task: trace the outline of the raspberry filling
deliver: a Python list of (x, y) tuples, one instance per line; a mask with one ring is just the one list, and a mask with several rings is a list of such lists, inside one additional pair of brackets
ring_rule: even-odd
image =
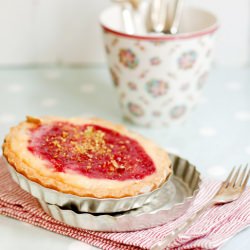
[(96, 125), (89, 124), (85, 125), (79, 125), (63, 122), (54, 122), (56, 123), (40, 125), (37, 128), (30, 130), (31, 135), (28, 144), (29, 151), (50, 163), (49, 166), (58, 172), (72, 172), (92, 178), (120, 180), (141, 179), (155, 172), (155, 166), (152, 160), (138, 142), (113, 130)]

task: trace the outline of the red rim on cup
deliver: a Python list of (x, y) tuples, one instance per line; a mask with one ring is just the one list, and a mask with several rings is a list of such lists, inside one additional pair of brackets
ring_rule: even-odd
[(122, 31), (121, 30), (121, 21), (119, 15), (120, 12), (118, 6), (113, 6), (104, 10), (101, 14), (100, 19), (100, 23), (104, 31), (123, 37), (140, 40), (150, 40), (154, 41), (161, 40), (161, 41), (174, 40), (189, 39), (214, 33), (219, 27), (218, 21), (215, 15), (208, 11), (199, 8), (191, 7), (184, 8), (184, 12), (180, 26), (180, 33), (174, 35), (168, 34), (140, 34), (136, 35), (132, 34), (128, 34)]

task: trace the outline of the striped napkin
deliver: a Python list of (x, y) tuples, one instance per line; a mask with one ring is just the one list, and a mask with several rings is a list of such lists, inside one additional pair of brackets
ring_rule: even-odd
[[(4, 163), (0, 159), (0, 214), (12, 217), (25, 222), (38, 226), (56, 233), (68, 236), (103, 249), (149, 249), (153, 243), (163, 238), (175, 228), (177, 227), (193, 213), (197, 210), (215, 194), (220, 184), (220, 183), (212, 181), (204, 180), (202, 184), (201, 189), (196, 199), (193, 204), (186, 213), (186, 214), (174, 221), (170, 221), (165, 225), (150, 229), (133, 232), (119, 233), (115, 233), (95, 232), (72, 227), (53, 219), (42, 210), (37, 200), (28, 193), (22, 190), (17, 184), (13, 182)], [(250, 188), (248, 188), (237, 201), (221, 206), (214, 207), (205, 212), (200, 219), (196, 222), (183, 234), (172, 243), (169, 249), (216, 249), (222, 245), (225, 241), (237, 233), (250, 225)]]

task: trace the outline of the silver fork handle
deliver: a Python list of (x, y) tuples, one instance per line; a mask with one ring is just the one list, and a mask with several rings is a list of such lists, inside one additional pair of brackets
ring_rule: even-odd
[(148, 11), (148, 15), (146, 19), (148, 28), (147, 26), (149, 32), (154, 32), (159, 33), (163, 32), (164, 29), (167, 16), (167, 9), (166, 0), (152, 0), (149, 2)]
[(135, 34), (135, 22), (133, 14), (131, 8), (130, 8), (124, 4), (123, 5), (121, 10), (122, 14), (122, 17), (124, 29), (126, 33), (131, 34)]
[[(120, 5), (121, 9), (121, 13), (123, 29), (125, 32), (132, 35), (133, 34), (135, 34), (136, 30), (135, 20), (134, 17), (134, 10), (132, 5), (130, 1), (128, 0), (111, 0), (115, 3), (121, 4)], [(136, 2), (133, 3), (136, 4)]]
[(172, 24), (170, 28), (170, 33), (172, 34), (176, 34), (178, 31), (182, 15), (183, 6), (184, 4), (184, 0), (177, 0), (176, 2), (174, 18), (172, 22)]
[(157, 242), (149, 249), (151, 250), (161, 250), (165, 248), (170, 245), (173, 240), (181, 233), (187, 230), (196, 219), (205, 211), (210, 207), (214, 205), (214, 203), (215, 202), (211, 201), (210, 202), (206, 204), (202, 207), (195, 213), (182, 224), (179, 227), (174, 230), (167, 236), (164, 239)]

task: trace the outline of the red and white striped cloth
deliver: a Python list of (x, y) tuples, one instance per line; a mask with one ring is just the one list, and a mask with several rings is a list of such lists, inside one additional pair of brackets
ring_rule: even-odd
[[(36, 199), (26, 192), (19, 188), (17, 184), (13, 182), (4, 164), (0, 160), (0, 214), (12, 217), (17, 219), (46, 229), (56, 233), (68, 236), (98, 247), (102, 249), (149, 249), (153, 243), (165, 237), (172, 230), (177, 227), (195, 211), (211, 198), (218, 188), (220, 183), (212, 181), (204, 180), (201, 189), (192, 207), (188, 210), (186, 214), (174, 221), (171, 221), (165, 225), (150, 229), (135, 232), (117, 233), (112, 233), (96, 232), (75, 228), (64, 224), (52, 218), (43, 211)], [(237, 201), (221, 206), (214, 207), (205, 212), (199, 220), (195, 223), (180, 237), (172, 244), (170, 249), (215, 249), (222, 245), (226, 240), (250, 225), (250, 188), (248, 188)]]

